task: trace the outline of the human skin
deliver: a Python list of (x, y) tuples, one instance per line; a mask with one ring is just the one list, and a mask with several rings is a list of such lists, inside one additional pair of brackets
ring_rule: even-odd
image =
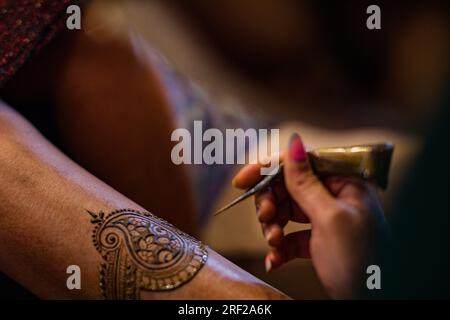
[[(297, 134), (293, 134), (287, 152), (281, 156), (284, 163), (284, 183), (275, 182), (268, 189), (261, 192), (254, 198), (258, 217), (265, 238), (269, 246), (265, 261), (267, 273), (296, 258), (310, 258), (319, 279), (329, 296), (336, 299), (357, 298), (364, 284), (363, 275), (367, 267), (378, 258), (378, 249), (387, 236), (387, 226), (374, 187), (358, 179), (339, 177), (331, 177), (323, 181), (319, 180), (311, 170), (302, 141)], [(260, 179), (260, 164), (246, 166), (234, 177), (233, 184), (238, 188), (247, 189)], [(285, 235), (283, 229), (289, 221), (301, 223), (311, 223), (311, 229)]]
[[(114, 28), (105, 27), (101, 11), (89, 5), (84, 8), (83, 28), (79, 31), (65, 30), (19, 71), (0, 94), (8, 104), (27, 117), (31, 114), (32, 124), (43, 132), (50, 121), (57, 139), (57, 146), (82, 167), (124, 195), (193, 236), (199, 236), (199, 221), (187, 167), (173, 164), (170, 157), (173, 144), (170, 138), (176, 124), (166, 89), (161, 82), (157, 71), (149, 59), (136, 52), (132, 39), (126, 31), (119, 32)], [(170, 201), (167, 190), (178, 195), (178, 201)]]
[[(31, 125), (19, 114), (4, 104), (0, 104), (0, 180), (3, 186), (0, 190), (0, 271), (7, 275), (41, 298), (75, 298), (96, 299), (102, 297), (99, 285), (99, 267), (102, 259), (92, 243), (93, 224), (87, 210), (94, 212), (110, 212), (118, 209), (129, 208), (141, 211), (146, 210), (127, 198), (86, 171), (71, 160), (50, 143)], [(208, 260), (204, 266), (191, 281), (172, 291), (161, 292), (141, 291), (140, 299), (272, 299), (287, 298), (283, 294), (252, 276), (208, 248)], [(66, 268), (74, 264), (80, 266), (82, 283), (81, 290), (68, 290), (66, 286), (67, 275)]]

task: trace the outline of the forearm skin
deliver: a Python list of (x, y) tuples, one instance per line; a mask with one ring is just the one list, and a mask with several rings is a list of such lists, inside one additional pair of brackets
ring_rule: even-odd
[[(103, 258), (94, 246), (92, 239), (93, 229), (92, 218), (88, 212), (112, 212), (118, 209), (128, 208), (143, 212), (147, 211), (97, 179), (69, 159), (41, 136), (33, 127), (18, 114), (8, 107), (0, 103), (0, 270), (41, 298), (70, 298), (99, 299), (104, 297), (100, 289), (100, 280), (99, 269)], [(148, 290), (141, 290), (138, 299), (253, 299), (286, 298), (284, 295), (242, 270), (208, 248), (208, 257), (205, 266), (188, 282), (173, 290), (160, 292)], [(66, 270), (69, 265), (78, 265), (81, 270), (81, 290), (69, 290), (66, 286), (67, 275)]]

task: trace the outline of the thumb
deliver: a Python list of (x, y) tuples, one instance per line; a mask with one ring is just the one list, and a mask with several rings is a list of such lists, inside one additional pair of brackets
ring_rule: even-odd
[(294, 133), (290, 138), (288, 155), (284, 161), (284, 175), (286, 187), (291, 197), (310, 219), (313, 219), (322, 212), (329, 212), (329, 209), (334, 207), (336, 202), (333, 197), (313, 172), (308, 161), (308, 157), (302, 141), (298, 134)]

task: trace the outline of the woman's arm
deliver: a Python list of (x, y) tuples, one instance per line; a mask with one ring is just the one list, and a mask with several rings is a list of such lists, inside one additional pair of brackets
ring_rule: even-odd
[[(41, 298), (101, 298), (100, 277), (102, 273), (103, 291), (109, 297), (133, 297), (145, 299), (196, 298), (200, 299), (227, 298), (263, 299), (270, 298), (286, 298), (282, 294), (239, 268), (209, 249), (203, 247), (195, 240), (179, 232), (176, 228), (166, 225), (153, 215), (137, 214), (132, 211), (119, 212), (111, 218), (108, 214), (119, 209), (129, 208), (145, 213), (143, 208), (109, 187), (74, 163), (48, 142), (23, 118), (5, 105), (0, 105), (0, 226), (0, 270), (18, 282)], [(69, 265), (78, 265), (81, 270), (81, 290), (69, 290), (66, 286), (67, 277), (66, 270)], [(172, 278), (171, 285), (178, 285), (177, 281), (184, 283), (190, 275), (194, 275), (190, 281), (174, 290), (161, 292), (151, 291), (152, 286), (161, 288), (164, 284), (151, 280)], [(204, 266), (200, 269), (205, 253), (208, 257)], [(138, 226), (144, 227), (133, 233)], [(157, 265), (159, 269), (152, 269)]]

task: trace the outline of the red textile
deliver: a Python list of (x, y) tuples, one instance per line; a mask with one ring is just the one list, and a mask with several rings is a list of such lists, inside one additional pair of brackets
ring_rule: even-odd
[(0, 0), (0, 87), (10, 78), (14, 75), (21, 66), (36, 52), (51, 40), (55, 33), (65, 25), (66, 11), (67, 6), (74, 1), (68, 0)]

